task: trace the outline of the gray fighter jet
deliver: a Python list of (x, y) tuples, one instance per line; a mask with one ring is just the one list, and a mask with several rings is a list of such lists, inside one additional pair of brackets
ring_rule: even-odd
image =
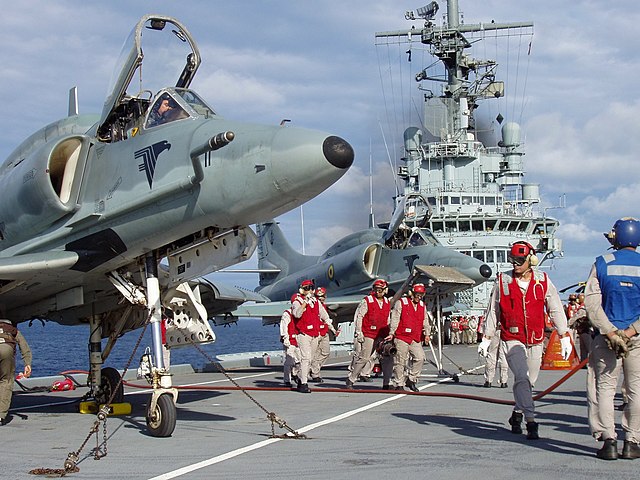
[[(27, 138), (0, 166), (0, 302), (7, 317), (18, 322), (39, 318), (70, 325), (84, 323), (90, 326), (91, 393), (99, 403), (123, 398), (119, 375), (114, 369), (101, 369), (105, 357), (120, 334), (150, 323), (153, 334), (153, 393), (147, 412), (147, 425), (152, 436), (170, 436), (176, 425), (175, 391), (162, 359), (161, 322), (167, 321), (166, 342), (174, 347), (215, 340), (207, 319), (248, 299), (264, 299), (253, 292), (223, 289), (199, 277), (251, 257), (258, 240), (248, 225), (265, 221), (303, 204), (337, 181), (353, 163), (354, 151), (344, 139), (322, 132), (286, 126), (258, 125), (222, 119), (190, 86), (200, 64), (200, 53), (188, 30), (174, 18), (147, 14), (137, 24), (123, 47), (102, 112), (100, 116), (78, 115), (76, 98), (70, 95), (69, 116), (47, 126)], [(110, 338), (105, 351), (101, 352), (101, 338)]]
[(275, 303), (241, 305), (228, 318), (235, 316), (263, 316), (263, 324), (277, 323), (291, 296), (296, 293), (302, 280), (311, 278), (317, 287), (325, 287), (327, 291), (327, 306), (336, 314), (338, 323), (352, 321), (355, 306), (370, 292), (372, 283), (375, 279), (380, 278), (388, 282), (390, 291), (398, 291), (413, 271), (413, 267), (418, 265), (451, 267), (470, 279), (477, 285), (489, 279), (492, 274), (491, 268), (479, 260), (441, 245), (429, 230), (416, 225), (407, 220), (407, 212), (414, 212), (416, 207), (425, 209), (426, 202), (422, 199), (401, 197), (398, 201), (388, 228), (371, 228), (351, 234), (339, 240), (320, 256), (303, 255), (293, 249), (286, 240), (281, 230), (273, 220), (256, 226), (259, 238), (258, 257), (259, 287), (255, 290)]

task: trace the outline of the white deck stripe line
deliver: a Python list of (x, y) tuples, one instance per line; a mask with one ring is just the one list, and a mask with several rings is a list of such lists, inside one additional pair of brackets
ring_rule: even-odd
[[(269, 439), (244, 447), (240, 448), (212, 458), (187, 466), (178, 469), (149, 479), (150, 480), (169, 480), (224, 461), (252, 451), (272, 444), (280, 441), (283, 439)], [(398, 394), (375, 402), (327, 419), (319, 422), (308, 425), (297, 430), (301, 434), (312, 430), (347, 418), (406, 396), (406, 394)], [(452, 378), (444, 378), (439, 381), (430, 383), (419, 388), (420, 391), (437, 385), (444, 382), (451, 382)]]

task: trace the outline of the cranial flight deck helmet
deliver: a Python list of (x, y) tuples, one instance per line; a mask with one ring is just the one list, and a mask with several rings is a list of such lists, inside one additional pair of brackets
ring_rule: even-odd
[(512, 246), (508, 258), (510, 262), (516, 265), (522, 265), (528, 260), (531, 267), (538, 265), (539, 261), (535, 254), (535, 250), (533, 246), (527, 242), (523, 241), (516, 241)]
[(372, 287), (372, 292), (375, 293), (377, 289), (381, 289), (384, 295), (388, 292), (388, 283), (383, 279), (378, 279), (373, 282)]
[(632, 217), (623, 217), (615, 222), (610, 232), (603, 234), (616, 250), (627, 247), (631, 247), (636, 248), (640, 243), (640, 221)]
[(412, 290), (413, 293), (419, 293), (424, 294), (426, 290), (425, 285), (421, 283), (417, 283), (413, 285), (411, 290)]

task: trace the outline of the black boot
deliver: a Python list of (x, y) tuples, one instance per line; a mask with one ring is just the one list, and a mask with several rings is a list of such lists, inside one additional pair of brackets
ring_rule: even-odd
[(604, 440), (604, 444), (602, 448), (597, 451), (596, 456), (601, 459), (608, 460), (617, 460), (618, 458), (617, 443), (616, 439), (609, 438), (609, 439)]
[(626, 459), (635, 459), (640, 458), (640, 446), (636, 443), (629, 441), (625, 440), (621, 456), (621, 458)]
[(491, 383), (489, 381), (485, 381), (483, 387), (486, 388), (491, 388)]
[(407, 380), (406, 385), (411, 391), (415, 392), (419, 392), (419, 390), (417, 387), (416, 383), (410, 380)]
[(508, 422), (511, 426), (511, 432), (515, 434), (522, 434), (523, 432), (521, 423), (523, 419), (523, 414), (519, 412), (514, 411)]
[(538, 428), (538, 424), (534, 421), (528, 421), (527, 423), (526, 421), (527, 437), (525, 437), (529, 440), (535, 440), (539, 439)]
[(298, 391), (301, 393), (309, 393), (311, 392), (309, 388), (307, 383), (301, 384), (303, 383), (299, 384)]

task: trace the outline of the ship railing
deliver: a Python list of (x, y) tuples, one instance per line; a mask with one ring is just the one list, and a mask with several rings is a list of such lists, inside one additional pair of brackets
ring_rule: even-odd
[(443, 158), (448, 158), (464, 156), (476, 156), (479, 151), (483, 148), (481, 142), (434, 142), (426, 145), (425, 154), (426, 159)]

